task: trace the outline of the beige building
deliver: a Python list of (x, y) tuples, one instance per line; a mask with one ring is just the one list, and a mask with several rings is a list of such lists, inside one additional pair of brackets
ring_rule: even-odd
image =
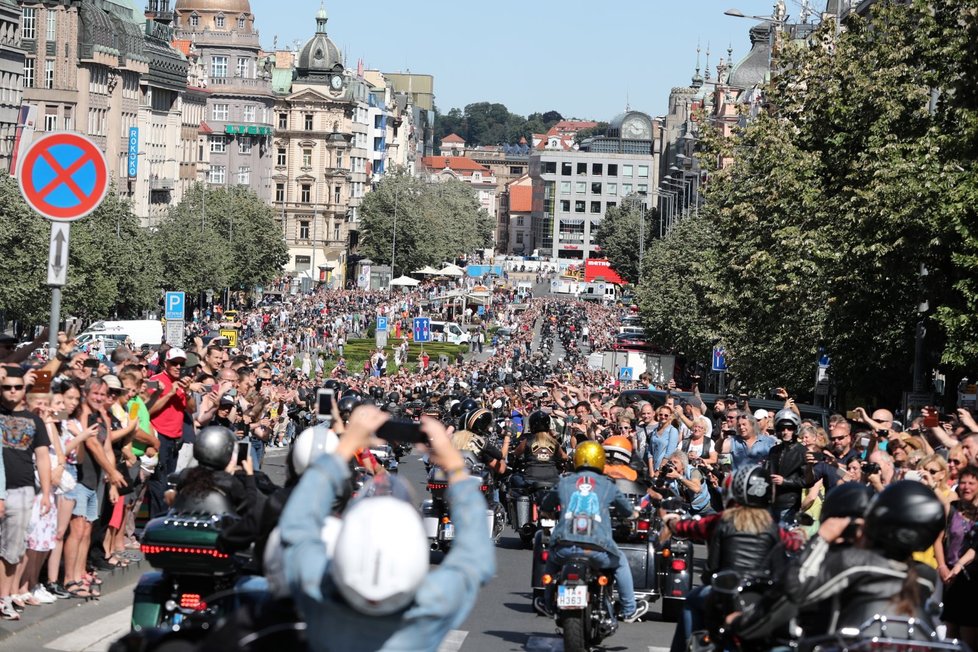
[(273, 190), (272, 205), (281, 222), (290, 253), (289, 271), (340, 286), (346, 285), (350, 253), (356, 250), (358, 235), (358, 209), (368, 186), (368, 170), (371, 166), (369, 132), (369, 103), (370, 85), (358, 75), (346, 69), (340, 51), (327, 35), (327, 13), (322, 9), (316, 14), (316, 32), (300, 51), (292, 69), (291, 58), (275, 53), (275, 133), (272, 145), (274, 163), (272, 173)]
[(23, 96), (24, 53), (20, 45), (21, 9), (14, 0), (0, 0), (0, 166), (4, 170), (11, 170), (13, 148), (15, 143)]

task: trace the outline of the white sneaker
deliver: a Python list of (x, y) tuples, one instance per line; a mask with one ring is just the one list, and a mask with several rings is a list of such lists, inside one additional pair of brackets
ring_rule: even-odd
[(12, 597), (7, 597), (0, 600), (0, 619), (5, 620), (12, 620), (10, 621), (20, 620), (20, 615), (14, 608), (12, 604)]
[(57, 598), (48, 592), (40, 583), (33, 592), (34, 598), (44, 604), (52, 604), (57, 602)]

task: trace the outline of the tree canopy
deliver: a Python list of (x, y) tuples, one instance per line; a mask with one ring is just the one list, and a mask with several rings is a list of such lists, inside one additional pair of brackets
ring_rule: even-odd
[(557, 111), (535, 112), (526, 117), (511, 113), (502, 103), (479, 102), (467, 105), (463, 109), (453, 108), (445, 115), (435, 110), (435, 140), (437, 144), (445, 137), (454, 133), (465, 139), (468, 145), (496, 145), (506, 143), (518, 143), (523, 136), (530, 142), (533, 133), (544, 133), (564, 118)]
[[(394, 248), (394, 277), (428, 265), (435, 265), (476, 249), (489, 246), (492, 242), (493, 218), (480, 206), (470, 185), (456, 180), (440, 183), (430, 183), (411, 176), (402, 168), (384, 177), (374, 190), (365, 197), (360, 209), (361, 223), (360, 253), (380, 264), (389, 265)], [(396, 216), (396, 243), (393, 237)]]
[[(648, 251), (639, 303), (653, 335), (705, 357), (711, 344), (723, 343), (743, 386), (762, 391), (780, 384), (801, 395), (811, 392), (817, 352), (822, 347), (832, 358), (832, 374), (845, 391), (893, 399), (910, 386), (914, 336), (918, 318), (927, 324), (928, 367), (943, 361), (955, 368), (978, 363), (978, 164), (978, 65), (971, 53), (978, 34), (978, 0), (950, 0), (940, 3), (917, 0), (907, 3), (877, 2), (869, 19), (852, 14), (838, 38), (830, 19), (805, 43), (781, 47), (775, 62), (778, 72), (764, 90), (765, 109), (730, 139), (723, 139), (707, 120), (700, 120), (701, 164), (711, 172), (699, 220), (688, 218)], [(715, 162), (731, 155), (733, 164), (718, 170)], [(685, 264), (685, 278), (675, 278)]]
[(653, 239), (653, 235), (658, 233), (658, 220), (656, 210), (648, 211), (644, 210), (637, 196), (632, 194), (623, 201), (621, 206), (614, 206), (607, 209), (597, 229), (594, 240), (601, 249), (601, 253), (610, 261), (613, 269), (625, 280), (635, 284), (639, 278), (639, 252), (640, 235), (643, 231), (641, 221), (645, 219), (644, 232), (646, 243), (646, 254)]

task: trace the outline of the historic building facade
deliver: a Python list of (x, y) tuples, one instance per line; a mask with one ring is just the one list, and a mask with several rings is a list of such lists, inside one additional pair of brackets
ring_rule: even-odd
[(11, 170), (13, 148), (16, 140), (19, 117), (23, 95), (23, 82), (25, 54), (20, 45), (20, 38), (21, 9), (14, 0), (0, 0), (0, 166), (4, 170)]

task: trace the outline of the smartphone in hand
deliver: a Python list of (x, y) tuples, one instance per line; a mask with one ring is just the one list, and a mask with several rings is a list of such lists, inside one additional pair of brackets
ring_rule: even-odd
[(249, 452), (249, 442), (245, 441), (238, 441), (236, 445), (237, 447), (237, 457), (239, 466), (243, 460), (247, 459)]
[(394, 442), (423, 443), (427, 441), (427, 436), (420, 430), (420, 424), (410, 421), (398, 419), (389, 419), (378, 429), (377, 436), (388, 441)]
[(321, 417), (332, 417), (334, 396), (334, 390), (330, 389), (320, 389), (317, 393), (317, 415)]

